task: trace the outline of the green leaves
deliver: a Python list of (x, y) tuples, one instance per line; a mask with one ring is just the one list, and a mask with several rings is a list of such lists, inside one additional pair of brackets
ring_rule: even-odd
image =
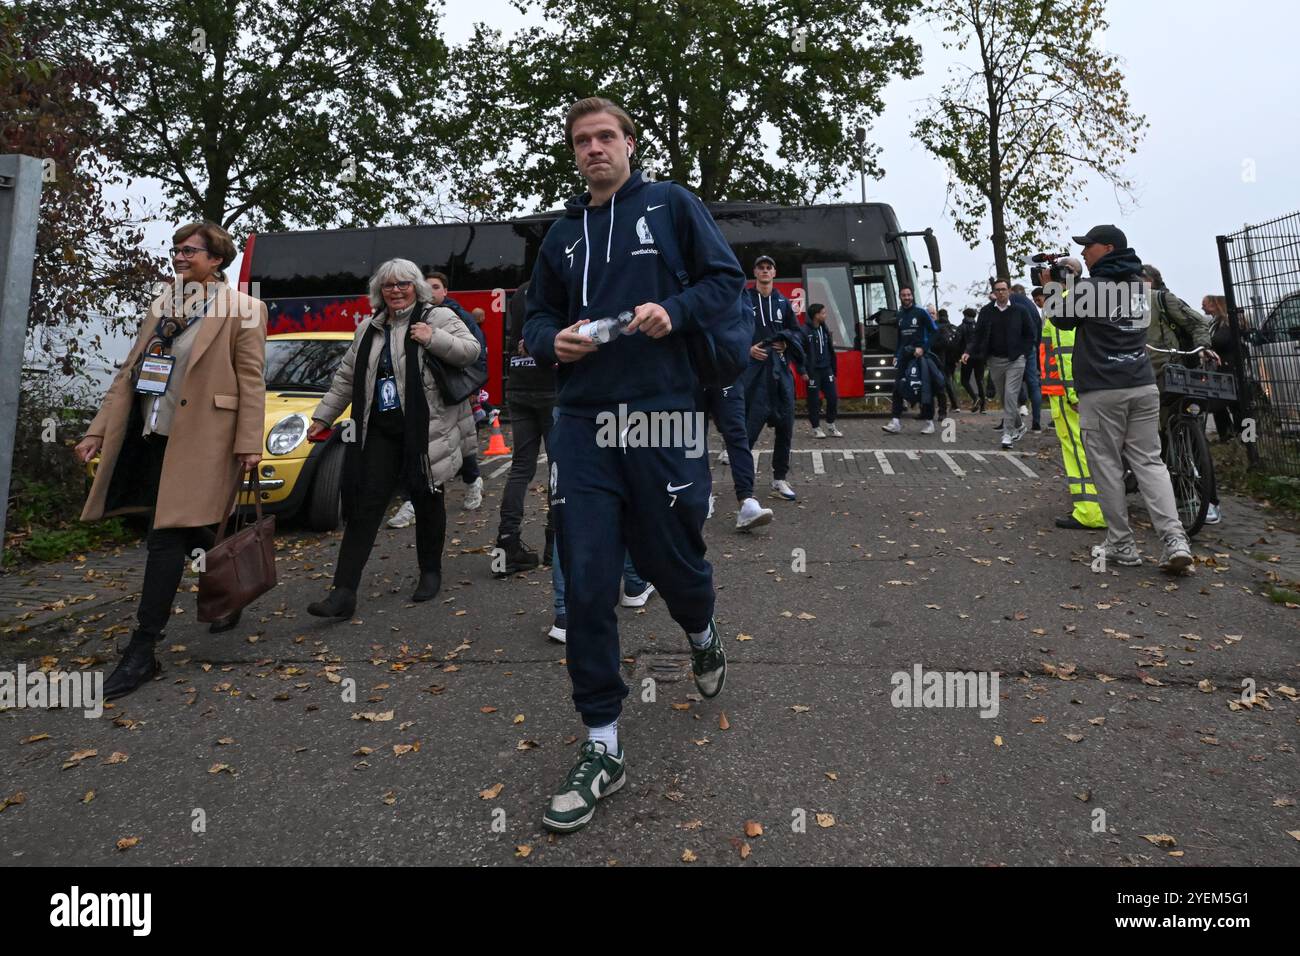
[[(537, 199), (543, 209), (584, 190), (563, 134), (563, 117), (570, 104), (587, 95), (605, 95), (623, 105), (638, 126), (637, 164), (693, 187), (704, 200), (812, 201), (857, 173), (859, 159), (853, 133), (855, 125), (869, 126), (882, 109), (881, 92), (890, 78), (916, 75), (918, 50), (900, 31), (920, 0), (793, 2), (742, 0), (672, 0), (662, 3), (620, 0), (519, 0), (520, 9), (541, 9), (548, 21), (507, 38), (485, 28), (455, 54), (457, 69), (452, 84), (462, 117), (473, 117), (488, 134), (471, 147), (484, 164), (485, 183), (495, 187), (501, 207), (518, 209)], [(876, 148), (868, 145), (862, 158), (868, 174), (877, 175)]]
[(957, 231), (974, 249), (989, 221), (998, 273), (1007, 274), (1009, 260), (1058, 243), (1065, 217), (1091, 173), (1099, 176), (1124, 194), (1133, 188), (1121, 169), (1125, 157), (1134, 152), (1148, 123), (1132, 110), (1117, 59), (1104, 51), (1104, 0), (1088, 0), (1077, 6), (1063, 0), (929, 0), (928, 12), (951, 38), (944, 47), (966, 51), (963, 62), (950, 68), (949, 79), (918, 120), (918, 138), (953, 172), (949, 192), (951, 214)]

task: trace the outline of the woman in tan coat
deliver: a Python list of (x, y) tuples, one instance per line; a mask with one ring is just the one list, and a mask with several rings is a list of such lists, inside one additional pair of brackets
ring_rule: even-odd
[[(235, 247), (228, 233), (215, 223), (186, 224), (175, 232), (171, 254), (177, 282), (153, 301), (134, 344), (74, 454), (85, 463), (99, 453), (100, 461), (81, 519), (86, 521), (132, 513), (151, 514), (144, 581), (133, 636), (103, 690), (108, 700), (128, 694), (160, 672), (154, 649), (169, 619), (186, 560), (192, 549), (212, 547), (215, 526), (223, 517), (239, 474), (256, 466), (261, 458), (265, 412), (263, 375), (267, 313), (263, 303), (228, 286), (223, 270), (235, 259)], [(214, 633), (238, 624), (238, 614), (211, 626)]]
[(473, 364), (481, 351), (476, 337), (450, 309), (432, 306), (431, 293), (418, 266), (406, 259), (392, 259), (380, 265), (371, 279), (369, 291), (373, 315), (359, 326), (324, 398), (314, 412), (308, 438), (322, 436), (350, 403), (354, 424), (352, 440), (346, 442), (342, 488), (346, 526), (335, 570), (333, 591), (323, 600), (309, 604), (308, 612), (320, 617), (347, 618), (353, 615), (362, 574), (384, 514), (400, 480), (409, 488), (416, 521), (416, 541), (420, 575), (413, 601), (430, 601), (440, 590), (442, 550), (447, 529), (443, 484), (461, 469), (464, 444), (476, 434), (469, 401), (447, 404), (441, 396), (431, 366), (433, 358), (453, 371)]

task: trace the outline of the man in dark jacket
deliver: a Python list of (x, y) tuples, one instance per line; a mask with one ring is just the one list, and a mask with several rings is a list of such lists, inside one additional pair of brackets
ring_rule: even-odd
[[(804, 331), (807, 348), (807, 357), (804, 378), (807, 388), (807, 403), (810, 423), (815, 437), (821, 439), (827, 437), (827, 432), (833, 437), (843, 437), (843, 433), (836, 426), (838, 395), (836, 383), (836, 357), (830, 330), (825, 326), (826, 307), (819, 302), (808, 307), (808, 324)], [(821, 394), (826, 396), (826, 417), (827, 431), (820, 428)]]
[(1003, 410), (1001, 424), (1003, 449), (1009, 449), (1022, 438), (1028, 427), (1022, 423), (1018, 402), (1020, 380), (1031, 355), (1036, 356), (1037, 340), (1033, 338), (1035, 326), (1033, 318), (1023, 307), (1011, 301), (1010, 284), (1006, 278), (1000, 277), (993, 282), (994, 300), (982, 309), (977, 320), (972, 351), (962, 355), (963, 365), (973, 358), (986, 361), (996, 393), (1003, 399)]
[(750, 363), (740, 380), (745, 389), (748, 438), (752, 449), (765, 425), (771, 424), (775, 431), (772, 489), (787, 501), (796, 501), (796, 494), (787, 480), (794, 423), (794, 384), (791, 369), (801, 370), (803, 363), (803, 336), (790, 301), (775, 287), (776, 268), (774, 260), (764, 254), (755, 261), (753, 273), (757, 284), (744, 292), (754, 313), (754, 333), (750, 353)]
[(1187, 536), (1179, 520), (1170, 477), (1160, 455), (1159, 417), (1160, 399), (1146, 345), (1150, 320), (1149, 289), (1141, 277), (1142, 263), (1122, 231), (1113, 225), (1098, 226), (1073, 240), (1081, 245), (1091, 278), (1079, 281), (1057, 310), (1048, 312), (1057, 327), (1076, 330), (1072, 370), (1079, 399), (1080, 429), (1107, 529), (1104, 545), (1106, 559), (1129, 567), (1142, 564), (1128, 517), (1124, 478), (1125, 462), (1134, 475), (1156, 532), (1163, 544), (1159, 567), (1177, 574), (1191, 568), (1193, 561)]
[(1026, 292), (1024, 285), (1018, 284), (1012, 287), (1011, 301), (1023, 307), (1034, 320), (1035, 348), (1027, 363), (1018, 398), (1022, 404), (1027, 402), (1031, 410), (1033, 431), (1041, 431), (1041, 410), (1042, 406), (1041, 385), (1038, 363), (1038, 344), (1041, 340), (1043, 326), (1041, 313), (1037, 304)]
[[(524, 338), (528, 352), (540, 363), (558, 363), (558, 417), (550, 433), (550, 483), (560, 563), (566, 579), (566, 658), (575, 704), (588, 733), (575, 765), (549, 802), (542, 823), (550, 830), (569, 833), (588, 824), (599, 800), (626, 783), (617, 723), (628, 688), (623, 680), (616, 612), (626, 547), (638, 571), (660, 592), (674, 621), (687, 633), (697, 691), (706, 699), (718, 696), (726, 680), (726, 655), (713, 617), (715, 593), (702, 532), (712, 491), (709, 460), (700, 448), (628, 438), (632, 414), (640, 425), (651, 414), (704, 434), (695, 407), (697, 383), (685, 335), (734, 332), (745, 278), (737, 260), (702, 201), (675, 183), (656, 194), (669, 205), (676, 241), (691, 282), (683, 288), (665, 261), (654, 231), (649, 180), (629, 168), (636, 145), (636, 129), (627, 113), (607, 98), (591, 97), (576, 102), (567, 113), (564, 132), (589, 191), (570, 200), (542, 242), (528, 291)], [(603, 344), (582, 330), (590, 323), (626, 313), (633, 315), (622, 331)], [(629, 426), (608, 427), (621, 417)]]
[[(981, 359), (961, 364), (961, 384), (972, 400), (972, 412), (983, 413), (986, 405), (985, 382), (985, 362)], [(958, 358), (960, 364), (962, 355), (970, 353), (974, 344), (974, 336), (977, 324), (978, 310), (969, 307), (963, 310), (963, 321), (959, 327)], [(977, 391), (971, 388), (972, 376), (974, 376)]]
[[(922, 361), (922, 378), (929, 384), (930, 378), (930, 363), (927, 357), (937, 330), (936, 324), (927, 311), (915, 304), (913, 289), (904, 286), (900, 291), (900, 302), (902, 307), (898, 312), (898, 345), (895, 356), (895, 386), (893, 398), (891, 422), (881, 428), (889, 434), (900, 434), (902, 429), (900, 419), (906, 402), (904, 396), (906, 368), (915, 360)], [(921, 401), (921, 413), (926, 422), (922, 429), (922, 434), (933, 434), (935, 430), (932, 394)]]
[[(555, 366), (541, 366), (528, 352), (522, 336), (526, 308), (525, 297), (528, 285), (526, 281), (512, 296), (508, 305), (506, 398), (509, 406), (513, 448), (510, 473), (502, 497), (496, 546), (501, 553), (493, 555), (493, 570), (500, 576), (533, 569), (539, 565), (538, 555), (524, 544), (520, 532), (526, 491), (534, 476), (541, 447), (549, 440), (555, 400)], [(548, 509), (542, 563), (550, 565), (554, 534), (550, 513)]]

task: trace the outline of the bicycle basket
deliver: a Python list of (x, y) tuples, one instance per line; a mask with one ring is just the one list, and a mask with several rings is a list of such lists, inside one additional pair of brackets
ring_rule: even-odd
[(1234, 401), (1237, 397), (1235, 378), (1233, 374), (1190, 368), (1170, 362), (1163, 367), (1163, 389), (1166, 394), (1180, 395), (1208, 400), (1219, 400)]

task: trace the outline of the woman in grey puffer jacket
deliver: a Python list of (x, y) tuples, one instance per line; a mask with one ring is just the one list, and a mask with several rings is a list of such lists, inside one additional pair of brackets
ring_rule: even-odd
[(477, 339), (450, 309), (433, 307), (421, 270), (410, 260), (392, 259), (379, 266), (369, 284), (373, 315), (361, 324), (313, 418), (309, 438), (324, 434), (350, 404), (353, 428), (344, 434), (343, 505), (346, 524), (330, 596), (307, 607), (311, 615), (349, 619), (355, 611), (357, 588), (384, 514), (400, 480), (410, 489), (416, 517), (416, 538), (420, 575), (413, 601), (428, 601), (438, 594), (441, 582), (441, 554), (447, 529), (443, 485), (461, 468), (463, 447), (476, 434), (468, 400), (450, 406), (443, 401), (431, 367), (433, 359), (457, 369), (474, 364), (480, 349)]

